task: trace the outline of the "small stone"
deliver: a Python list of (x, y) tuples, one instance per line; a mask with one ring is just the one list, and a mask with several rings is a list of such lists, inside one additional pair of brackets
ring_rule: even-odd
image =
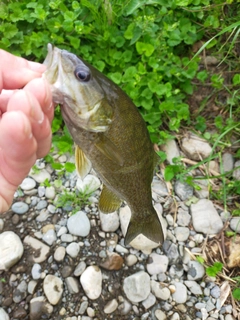
[(68, 231), (66, 227), (64, 226), (60, 227), (60, 228), (57, 233), (57, 237), (61, 237), (63, 234), (67, 234)]
[(120, 224), (119, 220), (119, 216), (117, 212), (116, 211), (112, 213), (107, 214), (103, 213), (100, 210), (99, 215), (99, 216), (101, 224), (101, 229), (106, 232), (114, 232), (118, 229)]
[(18, 235), (11, 231), (6, 231), (0, 234), (0, 270), (2, 270), (6, 271), (18, 262), (21, 258), (23, 254), (24, 249), (21, 241)]
[(25, 178), (21, 184), (20, 185), (21, 189), (24, 190), (30, 190), (34, 188), (35, 188), (36, 184), (36, 181), (34, 179), (30, 178)]
[(168, 195), (169, 193), (165, 182), (160, 180), (155, 177), (154, 176), (152, 183), (151, 188), (152, 186), (152, 191), (153, 195), (155, 193), (157, 197), (156, 200), (157, 201), (159, 196), (162, 197), (164, 197)]
[(79, 284), (76, 278), (72, 277), (67, 277), (65, 280), (68, 290), (70, 294), (74, 294), (79, 293)]
[(40, 296), (30, 300), (30, 320), (38, 320), (42, 319), (42, 315), (45, 318), (49, 318), (49, 316), (53, 311), (53, 307), (45, 301), (44, 297)]
[(42, 227), (42, 232), (44, 235), (47, 231), (51, 230), (54, 230), (55, 228), (53, 224), (48, 224)]
[[(4, 227), (4, 223), (3, 219), (0, 219), (0, 231), (1, 233)], [(19, 216), (18, 215), (14, 215), (17, 216), (19, 219)]]
[(183, 242), (187, 240), (189, 236), (190, 232), (188, 228), (186, 227), (176, 227), (174, 231), (175, 235), (177, 240)]
[(78, 312), (80, 315), (84, 314), (87, 309), (88, 305), (88, 302), (87, 301), (83, 301), (80, 306), (80, 308)]
[(83, 180), (79, 178), (78, 179), (76, 185), (77, 189), (82, 193), (85, 194), (89, 194), (89, 195), (94, 192), (99, 188), (100, 188), (101, 184), (100, 180), (95, 176), (90, 174), (88, 174)]
[(237, 161), (236, 161), (234, 165), (233, 178), (237, 180), (240, 180), (240, 168), (237, 167), (240, 167), (240, 160), (239, 160)]
[(125, 261), (126, 265), (130, 267), (137, 263), (138, 259), (136, 256), (137, 255), (131, 254), (129, 254), (125, 259)]
[(163, 250), (166, 255), (167, 256), (169, 260), (169, 264), (171, 265), (177, 262), (179, 258), (178, 246), (174, 243), (168, 240), (165, 240), (163, 244)]
[(13, 294), (13, 300), (15, 303), (19, 303), (26, 298), (27, 294), (27, 283), (24, 281), (22, 281), (17, 287), (14, 291)]
[(48, 210), (46, 209), (42, 209), (36, 219), (38, 222), (42, 222), (47, 220), (49, 218), (50, 214)]
[(86, 263), (83, 261), (81, 261), (77, 266), (75, 269), (74, 274), (74, 276), (79, 276), (83, 273), (86, 268)]
[(166, 320), (167, 318), (166, 314), (161, 310), (159, 309), (158, 308), (155, 312), (155, 316), (157, 320)]
[(154, 280), (151, 280), (151, 290), (152, 292), (156, 297), (157, 298), (165, 301), (168, 300), (171, 294), (170, 289), (165, 286), (164, 286), (160, 283)]
[(45, 200), (40, 200), (37, 205), (36, 208), (36, 210), (41, 210), (47, 208), (48, 204), (49, 203)]
[(219, 285), (218, 287), (217, 285), (213, 287), (210, 292), (212, 297), (215, 297), (213, 298), (218, 299), (219, 298), (221, 293), (221, 288), (220, 290)]
[(61, 279), (53, 275), (47, 275), (44, 280), (43, 285), (43, 289), (46, 296), (49, 302), (53, 305), (57, 305), (59, 302), (61, 298), (63, 291), (63, 283)]
[(26, 236), (24, 239), (24, 244), (29, 245), (32, 249), (33, 250), (33, 254), (31, 257), (32, 261), (36, 263), (40, 263), (46, 260), (50, 252), (50, 248), (42, 242), (30, 236)]
[[(90, 318), (92, 318), (95, 316), (95, 310), (93, 308), (89, 307), (87, 309), (87, 313)], [(88, 319), (90, 320), (92, 319)]]
[(164, 273), (167, 271), (168, 263), (169, 262), (168, 257), (164, 255), (160, 255), (155, 253), (151, 253), (148, 260), (147, 266), (147, 270), (150, 275), (158, 274), (160, 273)]
[(201, 287), (196, 281), (187, 280), (184, 282), (185, 284), (190, 290), (194, 295), (202, 295), (203, 293)]
[(47, 189), (43, 186), (39, 186), (38, 189), (38, 194), (39, 198), (41, 198), (45, 196), (45, 189)]
[(64, 242), (70, 243), (73, 242), (74, 238), (73, 238), (72, 234), (62, 234), (61, 237), (61, 241)]
[[(209, 198), (209, 183), (207, 179), (202, 179), (202, 177), (195, 177), (197, 178), (193, 180), (194, 184), (201, 188), (199, 190), (196, 188), (195, 188), (194, 192), (197, 198), (201, 199), (205, 199)], [(200, 179), (197, 179), (198, 178)]]
[(37, 281), (31, 280), (30, 280), (28, 284), (28, 293), (30, 294), (34, 294), (37, 284)]
[(28, 212), (29, 208), (28, 204), (24, 202), (20, 201), (19, 202), (15, 202), (12, 206), (11, 208), (14, 213), (22, 215), (23, 214), (27, 212)]
[(150, 291), (150, 293), (146, 300), (143, 301), (142, 304), (143, 305), (145, 309), (149, 309), (150, 308), (156, 303), (156, 299), (155, 295), (153, 295)]
[(44, 169), (40, 170), (40, 171), (36, 173), (35, 174), (33, 170), (31, 170), (29, 175), (37, 182), (40, 183), (42, 183), (46, 180), (50, 180), (49, 181), (51, 180), (51, 176), (47, 170), (45, 169)]
[(96, 299), (101, 295), (102, 289), (102, 275), (101, 271), (98, 266), (90, 266), (85, 269), (80, 278), (80, 282), (85, 292), (89, 299), (95, 300)]
[(191, 216), (187, 211), (180, 209), (179, 210), (177, 216), (177, 222), (178, 226), (180, 226), (184, 227), (188, 226), (191, 220)]
[(167, 161), (171, 164), (173, 164), (173, 160), (174, 158), (178, 158), (180, 155), (180, 151), (178, 146), (175, 140), (173, 139), (171, 140), (167, 140), (167, 142), (161, 146), (161, 149), (165, 152), (167, 157)]
[(73, 235), (84, 237), (85, 237), (89, 234), (90, 230), (90, 222), (85, 212), (81, 211), (79, 211), (73, 215), (68, 219), (67, 223), (67, 227), (70, 233)]
[(54, 199), (56, 194), (55, 188), (52, 186), (48, 187), (46, 187), (45, 194), (46, 198), (49, 199)]
[(185, 303), (187, 300), (187, 289), (185, 285), (180, 282), (176, 282), (175, 280), (174, 284), (175, 288), (175, 292), (172, 295), (174, 301), (179, 304), (181, 303)]
[(0, 307), (0, 319), (3, 320), (9, 320), (9, 316), (8, 315), (4, 310), (4, 309)]
[(54, 255), (54, 259), (58, 262), (62, 262), (64, 259), (66, 252), (66, 251), (65, 247), (61, 246), (60, 246), (55, 250)]
[(61, 271), (61, 274), (63, 278), (65, 278), (69, 277), (72, 273), (73, 270), (71, 269), (73, 269), (72, 266), (66, 265), (64, 265)]
[(186, 183), (180, 182), (182, 181), (177, 180), (175, 183), (174, 188), (175, 192), (179, 198), (183, 201), (184, 201), (192, 197), (193, 195), (193, 187)]
[(105, 269), (108, 270), (120, 270), (122, 268), (124, 260), (123, 259), (119, 254), (112, 252), (108, 252), (107, 257), (104, 262), (101, 263), (100, 266)]
[(44, 234), (42, 238), (47, 244), (51, 246), (57, 239), (57, 237), (55, 231), (56, 230), (51, 229), (49, 230)]
[(150, 293), (150, 278), (149, 276), (146, 272), (140, 271), (136, 273), (131, 275), (124, 279), (123, 284), (123, 289), (128, 299), (133, 302), (138, 302), (142, 301), (146, 299)]
[(216, 234), (221, 231), (223, 227), (223, 223), (218, 213), (213, 204), (211, 200), (205, 199), (200, 199), (196, 204), (192, 204), (191, 207), (192, 220), (195, 231), (204, 233), (209, 235)]
[(32, 276), (33, 279), (36, 280), (40, 279), (41, 275), (41, 265), (37, 263), (35, 263), (32, 268), (31, 272)]
[(13, 316), (14, 319), (22, 319), (26, 317), (27, 315), (27, 314), (26, 310), (22, 307), (21, 306), (19, 307), (14, 311)]
[(73, 258), (76, 258), (78, 255), (80, 251), (80, 247), (78, 243), (74, 242), (70, 243), (66, 248), (66, 251), (69, 256)]
[(189, 267), (187, 276), (188, 280), (198, 280), (202, 279), (205, 273), (205, 270), (203, 266), (197, 261), (190, 261), (188, 267)]
[(234, 158), (232, 154), (227, 152), (222, 155), (222, 162), (223, 172), (225, 173), (233, 170), (234, 164)]
[(117, 308), (118, 307), (118, 303), (116, 299), (114, 299), (110, 301), (105, 305), (104, 309), (104, 313), (109, 314), (113, 313)]
[(234, 231), (238, 233), (240, 233), (240, 217), (233, 217), (230, 221), (230, 228)]
[(190, 159), (199, 161), (206, 158), (211, 155), (212, 149), (208, 142), (205, 140), (193, 134), (189, 134), (189, 137), (186, 137), (182, 139), (182, 149), (183, 151)]

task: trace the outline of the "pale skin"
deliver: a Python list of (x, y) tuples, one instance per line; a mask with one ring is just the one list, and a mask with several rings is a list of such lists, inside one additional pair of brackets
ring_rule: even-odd
[(51, 145), (51, 123), (54, 113), (54, 107), (52, 103), (52, 97), (49, 84), (41, 78), (45, 69), (44, 65), (26, 60), (15, 56), (0, 49), (0, 150), (0, 213), (7, 211), (11, 206), (14, 194), (19, 185), (28, 174), (31, 168), (34, 164), (37, 158), (41, 158), (49, 152)]

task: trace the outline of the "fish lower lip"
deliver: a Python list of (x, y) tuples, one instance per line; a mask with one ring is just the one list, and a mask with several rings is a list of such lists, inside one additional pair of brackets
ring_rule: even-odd
[(48, 43), (47, 47), (48, 53), (43, 63), (43, 64), (47, 66), (47, 68), (50, 67), (52, 63), (53, 57), (54, 46), (50, 43)]

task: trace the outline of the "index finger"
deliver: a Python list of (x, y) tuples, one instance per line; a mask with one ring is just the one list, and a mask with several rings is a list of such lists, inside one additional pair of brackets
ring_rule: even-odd
[(23, 87), (30, 81), (35, 78), (41, 77), (46, 68), (45, 66), (39, 63), (33, 62), (20, 57), (15, 56), (3, 50), (0, 50), (0, 91), (3, 89), (18, 89)]

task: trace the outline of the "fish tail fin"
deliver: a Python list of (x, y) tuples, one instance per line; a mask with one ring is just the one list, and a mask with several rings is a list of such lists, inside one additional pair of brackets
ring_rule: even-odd
[(125, 245), (127, 245), (136, 237), (140, 234), (142, 234), (154, 242), (159, 243), (163, 243), (164, 239), (164, 236), (162, 226), (157, 214), (154, 208), (152, 208), (152, 211), (148, 210), (147, 214), (144, 217), (138, 218), (138, 215), (132, 213), (131, 219), (125, 236), (125, 242), (124, 240)]

